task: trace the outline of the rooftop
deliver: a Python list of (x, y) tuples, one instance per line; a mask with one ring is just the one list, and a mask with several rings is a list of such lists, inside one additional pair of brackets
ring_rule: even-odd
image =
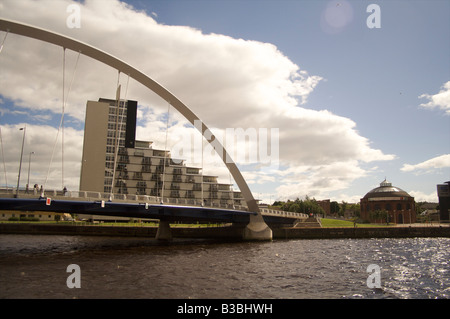
[(385, 197), (412, 197), (405, 191), (395, 186), (392, 186), (392, 183), (388, 182), (385, 178), (385, 180), (381, 182), (379, 187), (373, 189), (367, 193), (364, 197), (364, 198)]

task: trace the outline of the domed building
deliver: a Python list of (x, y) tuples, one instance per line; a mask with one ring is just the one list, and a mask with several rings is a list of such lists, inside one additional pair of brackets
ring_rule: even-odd
[(371, 190), (360, 200), (361, 214), (361, 219), (371, 222), (386, 223), (386, 217), (388, 222), (399, 224), (407, 224), (416, 222), (415, 205), (414, 197), (410, 196), (407, 192), (393, 185), (385, 179), (384, 181), (380, 183), (380, 186)]

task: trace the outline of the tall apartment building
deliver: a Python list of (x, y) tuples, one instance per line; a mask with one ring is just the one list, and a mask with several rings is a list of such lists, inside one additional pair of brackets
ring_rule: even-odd
[(204, 176), (201, 168), (186, 166), (184, 160), (171, 158), (170, 151), (166, 150), (153, 149), (151, 141), (140, 141), (135, 139), (137, 106), (137, 101), (122, 101), (117, 105), (116, 101), (100, 98), (98, 102), (92, 101), (87, 101), (82, 162), (80, 181), (80, 191), (87, 191), (108, 193), (127, 195), (145, 195), (159, 198), (163, 197), (165, 202), (198, 205), (202, 204), (215, 207), (224, 206), (230, 207), (246, 205), (240, 192), (233, 191), (231, 184), (218, 183), (218, 176)]

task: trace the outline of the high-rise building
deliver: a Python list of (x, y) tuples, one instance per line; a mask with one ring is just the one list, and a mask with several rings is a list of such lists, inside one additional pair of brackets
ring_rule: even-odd
[(437, 185), (437, 190), (439, 202), (440, 220), (442, 222), (450, 222), (450, 181), (448, 181), (443, 184), (441, 184)]
[(246, 206), (241, 194), (233, 190), (231, 184), (218, 183), (217, 176), (204, 176), (201, 168), (187, 166), (182, 159), (172, 159), (169, 150), (153, 149), (152, 142), (135, 140), (137, 105), (137, 101), (119, 101), (100, 98), (98, 102), (92, 101), (87, 101), (81, 174), (80, 179), (80, 191), (87, 191), (126, 196), (151, 196), (154, 200), (164, 198), (164, 202), (219, 207)]

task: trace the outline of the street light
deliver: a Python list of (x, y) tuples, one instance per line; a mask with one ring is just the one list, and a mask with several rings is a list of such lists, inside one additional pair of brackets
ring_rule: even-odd
[(16, 196), (18, 196), (19, 192), (19, 186), (21, 170), (22, 162), (23, 152), (25, 137), (26, 129), (26, 125), (22, 128), (19, 129), (24, 131), (23, 134), (22, 146), (20, 160), (19, 168), (18, 179), (17, 183)]
[(27, 190), (28, 192), (30, 181), (30, 175), (31, 159), (31, 155), (36, 153), (34, 152), (30, 152), (29, 155), (29, 160), (28, 173), (27, 186)]

